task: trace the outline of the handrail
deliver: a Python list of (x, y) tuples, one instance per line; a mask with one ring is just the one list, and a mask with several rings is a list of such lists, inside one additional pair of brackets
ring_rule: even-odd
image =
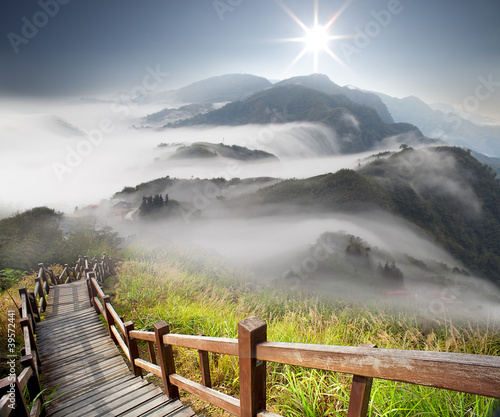
[[(263, 340), (254, 340), (251, 355), (253, 362), (249, 367), (250, 374), (267, 361), (353, 375), (353, 384), (348, 416), (365, 417), (367, 414), (372, 378), (390, 380), (492, 397), (500, 398), (500, 358), (484, 355), (392, 349), (373, 349), (374, 345), (354, 347), (277, 342), (267, 341), (264, 334)], [(260, 409), (252, 414), (246, 414), (243, 407), (248, 407), (248, 398), (244, 406), (241, 401), (214, 390), (207, 386), (190, 380), (176, 374), (172, 354), (165, 350), (169, 345), (197, 350), (201, 353), (211, 352), (239, 357), (240, 363), (240, 397), (243, 384), (249, 385), (250, 398), (261, 397), (261, 405), (265, 403), (265, 393), (255, 394), (257, 384), (245, 381), (241, 367), (247, 356), (242, 350), (242, 335), (237, 339), (177, 334), (165, 331), (158, 340), (157, 332), (133, 330), (128, 333), (128, 340), (141, 340), (147, 342), (149, 347), (156, 343), (160, 357), (160, 365), (153, 364), (154, 356), (149, 362), (139, 357), (135, 357), (119, 343), (132, 364), (167, 380), (169, 385), (185, 390), (208, 402), (236, 415), (245, 415), (275, 417), (279, 415)], [(266, 324), (255, 318), (249, 318), (250, 334), (264, 330)], [(121, 319), (109, 302), (106, 306), (115, 320)], [(199, 361), (203, 372), (209, 372), (208, 363), (204, 364)], [(160, 323), (162, 328), (169, 327)], [(166, 391), (172, 389), (166, 386)]]
[(459, 353), (390, 349), (374, 349), (361, 347), (304, 344), (277, 342), (264, 342), (256, 345), (256, 358), (260, 360), (342, 373), (354, 374), (372, 378), (391, 380), (493, 397), (500, 397), (500, 358), (491, 356)]
[[(238, 323), (238, 339), (170, 333), (168, 323), (160, 322), (154, 325), (154, 332), (135, 330), (132, 321), (125, 322), (112, 305), (109, 297), (99, 286), (113, 271), (111, 260), (104, 254), (101, 260), (97, 258), (80, 257), (72, 270), (66, 265), (65, 272), (69, 280), (72, 273), (75, 279), (86, 278), (90, 303), (98, 313), (103, 315), (111, 338), (122, 351), (129, 362), (135, 375), (142, 376), (142, 369), (162, 378), (165, 391), (170, 398), (178, 397), (178, 389), (182, 389), (204, 400), (233, 414), (244, 417), (280, 417), (266, 409), (266, 362), (272, 362), (353, 375), (348, 417), (367, 417), (372, 379), (383, 379), (492, 397), (500, 398), (500, 358), (491, 356), (443, 352), (417, 351), (377, 348), (373, 345), (351, 346), (340, 346), (277, 342), (267, 341), (267, 324), (253, 317)], [(24, 289), (20, 289), (22, 304), (21, 311), (25, 348), (32, 371), (27, 370), (18, 377), (18, 385), (23, 386), (31, 374), (37, 375), (37, 349), (34, 335), (38, 306), (46, 305), (44, 293), (49, 291), (48, 278), (54, 275), (41, 264), (34, 292), (29, 293)], [(208, 352), (238, 357), (239, 365), (240, 399), (234, 398), (211, 388)], [(200, 358), (201, 384), (176, 374), (172, 346), (198, 350)], [(137, 340), (147, 341), (150, 361), (140, 358)], [(0, 409), (6, 406), (5, 398), (0, 397)], [(60, 282), (63, 275), (53, 279)], [(158, 352), (158, 364), (155, 352), (155, 345)], [(39, 304), (35, 303), (37, 295), (40, 299)]]

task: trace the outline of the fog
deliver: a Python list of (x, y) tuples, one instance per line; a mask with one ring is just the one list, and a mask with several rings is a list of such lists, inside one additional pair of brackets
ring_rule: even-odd
[[(127, 117), (115, 112), (109, 103), (89, 103), (76, 100), (68, 103), (0, 103), (0, 140), (1, 144), (0, 167), (1, 208), (27, 209), (34, 206), (45, 205), (67, 212), (72, 212), (76, 206), (98, 204), (126, 186), (132, 186), (161, 177), (192, 178), (234, 177), (247, 178), (264, 176), (282, 178), (304, 178), (344, 168), (354, 168), (358, 161), (371, 153), (343, 156), (336, 155), (336, 134), (323, 126), (310, 124), (258, 125), (235, 127), (191, 128), (158, 130), (132, 127), (140, 124), (140, 118), (153, 110), (153, 106), (130, 108)], [(277, 156), (280, 160), (275, 162), (249, 163), (221, 158), (201, 161), (176, 161), (168, 159), (178, 146), (201, 141), (244, 146), (269, 152)], [(174, 145), (157, 147), (161, 144)]]
[[(72, 214), (77, 206), (101, 205), (100, 216), (101, 225), (110, 225), (125, 236), (132, 235), (139, 239), (160, 237), (169, 241), (211, 249), (234, 262), (253, 268), (262, 280), (280, 280), (287, 272), (296, 268), (306, 269), (311, 257), (307, 254), (324, 232), (344, 233), (359, 237), (369, 246), (378, 250), (373, 262), (396, 262), (405, 275), (407, 287), (414, 295), (422, 282), (435, 282), (439, 291), (446, 289), (446, 280), (458, 278), (449, 272), (427, 272), (412, 265), (409, 256), (428, 265), (444, 264), (451, 268), (462, 268), (461, 263), (426, 238), (420, 230), (399, 218), (380, 212), (361, 213), (299, 214), (283, 206), (271, 217), (229, 212), (217, 198), (218, 189), (207, 196), (196, 182), (186, 189), (181, 183), (172, 188), (156, 191), (166, 194), (188, 206), (193, 206), (197, 197), (202, 201), (202, 215), (198, 217), (184, 214), (172, 220), (144, 224), (132, 219), (125, 220), (112, 216), (109, 210), (118, 200), (110, 201), (112, 196), (126, 187), (164, 177), (185, 179), (238, 178), (306, 178), (362, 165), (375, 151), (352, 155), (337, 155), (338, 139), (335, 131), (319, 124), (301, 123), (231, 127), (213, 127), (156, 129), (143, 127), (144, 116), (165, 108), (165, 103), (141, 105), (91, 100), (75, 100), (68, 102), (0, 102), (0, 187), (1, 191), (0, 217), (15, 211), (45, 205)], [(465, 187), (452, 157), (437, 159), (432, 153), (426, 152), (422, 160), (412, 160), (400, 173), (407, 176), (417, 192), (429, 187), (457, 199), (474, 215), (481, 215), (481, 208), (471, 190)], [(175, 160), (170, 158), (178, 147), (199, 142), (243, 146), (272, 153), (278, 160), (250, 162), (220, 158)], [(481, 281), (474, 281), (473, 290), (462, 291), (458, 296), (472, 300), (489, 314), (500, 314), (497, 304), (487, 301), (487, 297), (499, 297), (499, 290)], [(270, 179), (229, 188), (225, 194), (230, 197), (254, 191), (262, 186), (272, 184)], [(388, 139), (380, 150), (397, 149), (402, 141), (412, 143), (411, 135)], [(333, 281), (350, 278), (340, 274), (331, 278), (322, 290), (339, 292)], [(361, 291), (361, 285), (356, 292), (368, 296), (371, 289)], [(361, 268), (348, 266), (356, 276)], [(357, 121), (353, 118), (350, 122), (356, 127)], [(345, 257), (344, 250), (338, 256)]]

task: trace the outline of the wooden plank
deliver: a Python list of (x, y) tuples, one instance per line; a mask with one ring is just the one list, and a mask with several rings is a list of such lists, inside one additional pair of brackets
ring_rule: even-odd
[(102, 417), (111, 417), (115, 416), (120, 415), (129, 411), (134, 408), (141, 406), (148, 402), (164, 395), (160, 388), (150, 389), (153, 387), (149, 387), (148, 391), (145, 391), (141, 396), (137, 393), (128, 401), (126, 401), (122, 404), (112, 409), (112, 411), (102, 415)]
[(104, 397), (119, 391), (127, 387), (136, 383), (136, 380), (131, 375), (127, 375), (112, 380), (102, 384), (96, 385), (83, 392), (68, 392), (65, 396), (61, 402), (55, 402), (56, 406), (57, 407), (51, 408), (51, 417), (56, 417), (63, 413), (67, 415), (73, 410), (72, 406), (80, 407), (80, 404), (89, 400), (97, 401)]
[(125, 378), (134, 379), (132, 375), (128, 372), (122, 372), (113, 372), (108, 374), (101, 378), (91, 385), (67, 385), (58, 388), (58, 393), (64, 392), (64, 395), (56, 400), (48, 406), (50, 410), (55, 409), (56, 411), (64, 407), (68, 404), (72, 404), (75, 398), (77, 399), (79, 396), (89, 394), (94, 395), (94, 392), (100, 392), (102, 387), (102, 392), (106, 393), (105, 390), (115, 386), (119, 387), (123, 382)]
[(176, 374), (172, 374), (169, 378), (171, 383), (186, 391), (195, 395), (205, 401), (238, 416), (240, 415), (240, 400), (227, 395), (218, 391), (205, 387), (205, 386)]
[(410, 351), (394, 349), (373, 349), (360, 347), (300, 344), (280, 342), (265, 342), (257, 345), (257, 358), (262, 360), (363, 376), (404, 382), (492, 397), (500, 399), (500, 357), (456, 353), (421, 351)]
[(146, 340), (144, 341), (154, 342), (156, 341), (155, 334), (154, 332), (142, 331), (134, 330), (130, 332), (130, 336), (140, 340)]
[(113, 324), (110, 328), (116, 339), (123, 352), (130, 362), (131, 362), (129, 349), (128, 348), (125, 342), (114, 325)]
[(238, 339), (221, 338), (202, 336), (197, 336), (174, 334), (168, 334), (163, 337), (164, 343), (176, 346), (217, 353), (230, 355), (234, 356), (238, 356)]
[(160, 366), (151, 363), (146, 361), (139, 358), (135, 359), (135, 364), (141, 368), (161, 378), (162, 374)]
[(27, 384), (29, 379), (32, 375), (34, 370), (30, 367), (27, 368), (23, 369), (17, 378), (21, 391), (23, 391)]
[[(121, 386), (119, 390), (111, 391), (113, 390), (99, 391), (96, 390), (92, 393), (95, 395), (88, 396), (75, 403), (70, 406), (64, 408), (60, 408), (56, 411), (60, 415), (68, 415), (77, 414), (81, 415), (87, 410), (98, 408), (103, 401), (121, 397), (132, 392), (136, 392), (140, 389), (149, 385), (146, 382), (141, 380), (135, 380), (133, 384)], [(51, 416), (55, 416), (56, 412), (51, 412)]]
[[(178, 400), (171, 400), (171, 403), (164, 406), (160, 406), (153, 410), (149, 412), (143, 414), (142, 417), (162, 417), (166, 416), (177, 417), (187, 417), (196, 416), (193, 412), (190, 407), (183, 406), (183, 404)], [(188, 412), (188, 414), (185, 413)]]
[[(130, 392), (124, 393), (122, 392), (114, 394), (96, 403), (80, 408), (79, 411), (80, 415), (87, 417), (96, 417), (113, 411), (124, 405), (130, 408), (132, 408), (158, 395), (158, 392), (151, 391), (151, 386), (146, 386)], [(117, 413), (113, 415), (119, 415)]]
[(111, 304), (108, 304), (107, 307), (110, 313), (114, 320), (115, 324), (117, 324), (123, 336), (124, 334), (125, 336), (125, 327), (123, 322), (118, 314), (112, 306)]
[[(95, 343), (83, 343), (71, 345), (65, 349), (61, 351), (56, 355), (47, 354), (43, 362), (46, 364), (47, 368), (53, 365), (55, 366), (58, 362), (64, 361), (67, 357), (77, 361), (90, 353), (95, 354), (109, 350), (111, 350), (115, 346), (107, 341), (100, 341), (97, 339)], [(41, 357), (45, 357), (42, 354)]]
[(59, 383), (63, 382), (67, 383), (72, 382), (83, 379), (88, 380), (96, 379), (99, 374), (103, 374), (107, 371), (115, 367), (124, 366), (126, 367), (121, 357), (116, 356), (106, 360), (92, 364), (71, 374), (66, 374), (59, 376), (56, 378), (47, 378), (43, 377), (44, 385), (48, 385), (52, 383)]
[(137, 407), (128, 410), (119, 416), (122, 417), (134, 417), (141, 416), (146, 413), (157, 409), (161, 406), (165, 406), (167, 402), (170, 406), (170, 410), (166, 412), (174, 411), (183, 405), (179, 402), (169, 400), (163, 395), (158, 395), (158, 396), (147, 402)]
[(66, 374), (75, 372), (83, 367), (87, 366), (101, 363), (109, 359), (117, 357), (116, 351), (112, 349), (109, 349), (104, 352), (99, 352), (98, 354), (94, 354), (91, 358), (82, 357), (77, 360), (72, 360), (72, 358), (68, 358), (67, 361), (63, 362), (59, 361), (56, 367), (51, 366), (46, 369), (44, 373), (44, 379), (45, 381), (57, 378)]

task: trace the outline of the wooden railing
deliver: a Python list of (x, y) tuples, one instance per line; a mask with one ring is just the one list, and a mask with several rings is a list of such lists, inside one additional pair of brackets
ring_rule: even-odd
[[(348, 417), (364, 417), (368, 414), (371, 386), (374, 378), (396, 381), (496, 398), (500, 398), (500, 357), (482, 355), (390, 349), (380, 349), (373, 345), (362, 345), (357, 347), (288, 343), (267, 341), (267, 324), (252, 316), (238, 324), (238, 339), (173, 334), (165, 321), (154, 324), (154, 332), (134, 330), (134, 322), (123, 320), (112, 306), (109, 296), (104, 294), (93, 271), (86, 273), (91, 306), (105, 318), (110, 336), (123, 351), (135, 375), (142, 375), (142, 369), (162, 379), (166, 394), (171, 398), (177, 398), (182, 389), (237, 416), (246, 417), (270, 417), (279, 416), (266, 410), (266, 361), (353, 375), (348, 411)], [(239, 357), (239, 373), (240, 395), (238, 399), (212, 389), (211, 383), (208, 352)], [(198, 350), (200, 361), (201, 383), (190, 380), (176, 373), (172, 346)], [(149, 361), (140, 357), (137, 343), (140, 339), (148, 344)]]
[[(26, 386), (32, 401), (40, 391), (39, 377), (39, 357), (35, 338), (36, 326), (45, 310), (51, 285), (55, 285), (81, 279), (86, 279), (90, 303), (97, 313), (104, 317), (110, 337), (123, 352), (136, 376), (142, 376), (143, 370), (161, 378), (167, 395), (171, 398), (178, 398), (180, 388), (235, 415), (245, 417), (275, 417), (279, 415), (266, 410), (266, 362), (272, 362), (353, 375), (348, 411), (348, 417), (364, 417), (368, 414), (371, 386), (374, 378), (397, 381), (491, 397), (500, 398), (500, 358), (482, 355), (388, 349), (380, 349), (373, 345), (364, 345), (356, 347), (289, 343), (267, 341), (267, 325), (254, 316), (238, 323), (238, 339), (177, 334), (171, 333), (168, 324), (163, 321), (156, 323), (152, 332), (135, 330), (133, 321), (124, 321), (113, 307), (109, 296), (104, 293), (101, 286), (107, 276), (114, 273), (112, 260), (104, 254), (103, 259), (80, 257), (74, 267), (66, 266), (59, 277), (40, 263), (34, 291), (28, 292), (25, 287), (19, 290), (22, 303), (20, 312), (24, 343), (21, 361), (23, 368), (22, 372), (11, 379), (7, 378), (0, 381), (0, 416), (8, 415), (13, 410), (9, 406), (14, 401), (17, 407), (14, 415), (27, 416), (45, 415), (40, 410), (43, 398), (34, 402), (29, 414), (23, 394)], [(209, 352), (238, 357), (240, 393), (237, 399), (212, 388), (209, 361)], [(177, 374), (172, 346), (198, 350), (200, 364), (201, 384)], [(138, 339), (147, 342), (149, 359), (141, 359), (137, 343)]]
[[(40, 367), (40, 360), (35, 336), (37, 324), (43, 319), (41, 313), (45, 312), (47, 305), (47, 299), (51, 286), (62, 284), (81, 279), (92, 273), (97, 275), (101, 283), (108, 276), (114, 273), (112, 260), (104, 253), (102, 259), (95, 257), (91, 260), (86, 257), (80, 256), (74, 268), (65, 265), (63, 272), (58, 276), (49, 268), (45, 268), (43, 264), (39, 264), (39, 270), (36, 278), (34, 291), (29, 291), (24, 287), (19, 289), (21, 304), (19, 308), (20, 324), (22, 330), (24, 345), (21, 350), (21, 358), (20, 362), (23, 369), (19, 375), (12, 373), (7, 377), (0, 380), (0, 417), (13, 416), (46, 416), (43, 407), (43, 394), (39, 383)], [(25, 397), (25, 389), (27, 391), (29, 398), (32, 403), (30, 412)], [(8, 355), (15, 363), (16, 354)]]

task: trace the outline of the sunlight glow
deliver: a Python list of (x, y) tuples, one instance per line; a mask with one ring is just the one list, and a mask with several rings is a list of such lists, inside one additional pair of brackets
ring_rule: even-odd
[(339, 64), (345, 68), (347, 68), (345, 63), (330, 49), (329, 43), (332, 41), (352, 36), (339, 36), (331, 35), (330, 32), (334, 24), (341, 15), (353, 0), (349, 0), (329, 19), (325, 25), (319, 25), (318, 20), (319, 0), (315, 0), (314, 5), (314, 23), (312, 27), (309, 27), (303, 22), (280, 0), (275, 0), (280, 7), (296, 22), (305, 33), (303, 37), (283, 39), (286, 42), (299, 42), (304, 44), (304, 48), (299, 53), (286, 70), (289, 70), (309, 52), (312, 52), (314, 60), (314, 72), (318, 72), (318, 58), (320, 53), (324, 52), (332, 58)]
[(307, 30), (304, 39), (305, 44), (308, 51), (317, 52), (328, 48), (328, 42), (330, 37), (326, 28), (320, 25), (316, 25), (312, 28)]

